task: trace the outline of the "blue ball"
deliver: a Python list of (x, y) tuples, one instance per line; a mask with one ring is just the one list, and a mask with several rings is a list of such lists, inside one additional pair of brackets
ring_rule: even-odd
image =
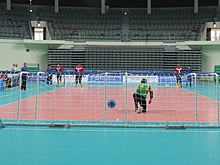
[(117, 105), (116, 104), (115, 100), (109, 100), (108, 102), (108, 106), (109, 108), (113, 108)]

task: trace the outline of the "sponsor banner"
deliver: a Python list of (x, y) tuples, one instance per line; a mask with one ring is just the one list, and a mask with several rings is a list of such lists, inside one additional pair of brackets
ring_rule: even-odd
[[(130, 83), (140, 83), (143, 78), (147, 79), (147, 82), (150, 83), (154, 82), (158, 82), (158, 76), (127, 76), (127, 82)], [(124, 83), (125, 81), (125, 76), (124, 78)]]
[[(62, 75), (62, 82), (65, 82), (65, 84), (72, 83), (76, 82), (75, 81), (75, 75)], [(82, 82), (87, 82), (88, 78), (88, 75), (86, 75), (82, 77)], [(53, 75), (52, 81), (54, 82), (52, 83), (57, 83), (57, 75)]]
[[(143, 78), (147, 79), (147, 82), (152, 83), (159, 83), (157, 82), (164, 83), (175, 83), (176, 81), (176, 76), (143, 76), (134, 75), (130, 76), (127, 76), (127, 82), (130, 83), (139, 83)], [(82, 77), (82, 82), (105, 82), (105, 74), (96, 74), (92, 75), (86, 75)], [(27, 73), (27, 80), (30, 81), (35, 81), (37, 80), (37, 76), (39, 76), (39, 81), (47, 81), (47, 78), (48, 74), (43, 72), (39, 72), (37, 73)], [(125, 82), (125, 76), (124, 76), (117, 74), (108, 74), (107, 77), (107, 82)], [(68, 83), (72, 83), (75, 82), (75, 75), (62, 75), (62, 82)], [(54, 74), (53, 75), (52, 81), (55, 83), (57, 82), (57, 76), (58, 75)], [(180, 77), (182, 78), (182, 82), (186, 82), (187, 78), (185, 75)], [(8, 74), (8, 77), (10, 77), (18, 76), (19, 79), (19, 74), (12, 75), (14, 74)]]
[[(28, 73), (27, 76), (27, 80), (31, 81), (35, 81), (37, 80), (37, 76), (39, 76), (39, 81), (47, 81), (48, 74), (46, 73)], [(62, 82), (75, 82), (75, 75), (61, 75)], [(54, 74), (52, 76), (52, 82), (56, 83), (57, 81), (57, 76), (58, 75)], [(82, 82), (87, 82), (88, 76), (86, 75), (82, 77)]]
[[(104, 74), (100, 74), (100, 75), (98, 74), (96, 75), (89, 75), (88, 78), (88, 82), (105, 82), (106, 78)], [(121, 75), (107, 75), (107, 82), (123, 82), (123, 76)]]
[(39, 76), (39, 81), (46, 81), (47, 75), (47, 74), (43, 72), (40, 72), (36, 73), (27, 73), (27, 80), (30, 81), (36, 81), (38, 76)]
[[(176, 83), (176, 76), (159, 76), (159, 81), (157, 82), (164, 83)], [(182, 82), (186, 82), (186, 76), (181, 76)]]

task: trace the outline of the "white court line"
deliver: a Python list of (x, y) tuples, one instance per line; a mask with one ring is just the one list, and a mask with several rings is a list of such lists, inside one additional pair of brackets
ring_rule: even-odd
[[(119, 129), (115, 128), (118, 130), (108, 129), (92, 129), (79, 130), (79, 126), (78, 129), (76, 126), (77, 130), (73, 128), (5, 128), (2, 130), (7, 131), (47, 131), (64, 132), (111, 132), (128, 133), (210, 133), (220, 133), (220, 129), (218, 130), (165, 130), (167, 129), (159, 130), (127, 130)], [(163, 129), (161, 128), (146, 128), (149, 129)], [(213, 129), (217, 129), (219, 128), (215, 128)], [(199, 129), (204, 129), (202, 128), (201, 128)], [(193, 127), (192, 129), (194, 129)], [(212, 129), (211, 127), (210, 129)]]

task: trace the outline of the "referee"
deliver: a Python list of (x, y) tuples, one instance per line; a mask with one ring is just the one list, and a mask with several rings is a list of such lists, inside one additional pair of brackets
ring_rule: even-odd
[[(21, 90), (25, 90), (26, 92), (26, 82), (27, 80), (26, 79), (27, 73), (22, 73), (21, 79), (22, 78)], [(25, 65), (21, 68), (21, 72), (28, 72), (28, 67), (27, 69), (26, 63), (22, 64)]]

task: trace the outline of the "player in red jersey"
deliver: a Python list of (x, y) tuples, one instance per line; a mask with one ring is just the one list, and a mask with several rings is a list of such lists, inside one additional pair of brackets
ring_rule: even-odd
[(82, 88), (82, 76), (84, 75), (83, 71), (84, 73), (84, 68), (79, 62), (75, 68), (75, 75), (76, 73), (75, 80), (75, 86), (77, 87), (78, 82), (79, 83), (81, 88)]
[(58, 63), (55, 69), (57, 73), (57, 85), (61, 85), (62, 83), (62, 73), (63, 69), (61, 65), (60, 67), (60, 63), (59, 65)]
[(182, 86), (182, 79), (180, 74), (184, 72), (184, 70), (180, 65), (179, 63), (178, 65), (174, 70), (174, 71), (176, 75), (176, 82), (177, 86), (183, 87)]

